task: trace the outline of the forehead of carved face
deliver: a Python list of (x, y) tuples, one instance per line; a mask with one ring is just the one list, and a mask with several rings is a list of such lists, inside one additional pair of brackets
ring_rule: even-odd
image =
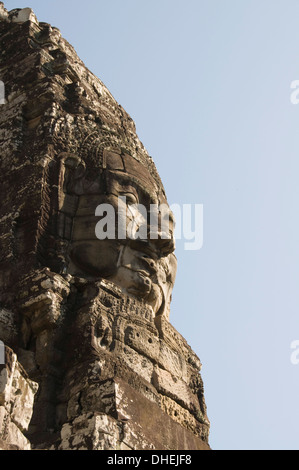
[[(127, 154), (117, 153), (108, 151), (104, 151), (103, 156), (103, 168), (109, 171), (106, 173), (107, 193), (112, 192), (116, 185), (117, 181), (119, 181), (119, 192), (121, 192), (127, 188), (132, 189), (140, 203), (147, 203), (151, 202), (150, 199), (162, 201), (166, 202), (162, 187), (157, 182), (151, 173), (147, 168), (134, 158)], [(144, 201), (139, 198), (144, 199)]]
[[(135, 226), (135, 229), (142, 228), (139, 232), (139, 238), (136, 244), (145, 246), (148, 244), (151, 250), (155, 251), (157, 256), (164, 256), (174, 251), (174, 218), (166, 199), (163, 188), (157, 184), (157, 182), (147, 168), (128, 155), (111, 155), (113, 164), (112, 166), (107, 155), (107, 170), (104, 176), (105, 193), (110, 202), (118, 211), (124, 203), (131, 209), (126, 211), (126, 225)], [(134, 241), (130, 243), (134, 246)]]
[(67, 183), (69, 190), (78, 194), (96, 194), (104, 196), (111, 195), (127, 194), (130, 202), (135, 204), (136, 200), (141, 204), (148, 205), (152, 203), (163, 203), (167, 204), (166, 197), (161, 183), (156, 180), (151, 171), (144, 165), (128, 154), (115, 151), (110, 151), (104, 150), (101, 165), (100, 167), (88, 166), (86, 167), (81, 164), (77, 164), (75, 171), (72, 171)]

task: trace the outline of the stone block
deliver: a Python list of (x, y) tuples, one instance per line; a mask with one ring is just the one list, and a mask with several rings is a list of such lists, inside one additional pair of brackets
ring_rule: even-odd
[(36, 17), (32, 9), (28, 8), (24, 8), (24, 9), (17, 10), (13, 10), (10, 15), (12, 23), (23, 23), (27, 21), (30, 21), (38, 25), (38, 22)]
[(170, 346), (161, 340), (160, 345), (159, 357), (157, 362), (162, 368), (170, 372), (175, 376), (177, 376), (184, 380), (187, 380), (188, 373), (187, 372), (188, 369), (186, 361), (183, 355), (175, 349), (171, 348)]
[(201, 439), (205, 442), (208, 442), (209, 432), (209, 426), (210, 424), (206, 417), (203, 415), (195, 417), (190, 411), (186, 409), (181, 406), (175, 401), (168, 397), (162, 395), (160, 405), (162, 410), (177, 423), (188, 430)]
[(5, 363), (5, 346), (2, 340), (0, 340), (0, 367), (4, 365)]
[[(0, 309), (0, 338), (4, 343), (8, 345), (12, 345), (12, 343), (16, 341), (18, 333), (16, 325), (17, 325), (17, 318), (16, 314), (6, 309)], [(0, 365), (1, 363), (1, 356), (0, 357)], [(1, 350), (0, 349), (0, 353), (1, 355)]]
[[(3, 423), (7, 421), (7, 417), (4, 416), (4, 409), (9, 417), (9, 419), (19, 429), (20, 433), (28, 429), (33, 412), (34, 398), (38, 388), (37, 384), (29, 379), (23, 368), (17, 360), (17, 356), (8, 348), (5, 349), (5, 365), (0, 366), (0, 406), (1, 412), (0, 417)], [(12, 427), (11, 432), (12, 437), (16, 435), (16, 430)]]
[(120, 437), (120, 427), (116, 420), (104, 414), (86, 414), (78, 417), (72, 423), (68, 423), (63, 426), (61, 433), (61, 443), (58, 450), (109, 450), (113, 449), (117, 450)]
[(32, 416), (33, 411), (34, 399), (38, 389), (38, 385), (23, 375), (22, 370), (18, 363), (15, 369), (12, 383), (11, 410), (11, 418), (16, 425), (23, 431), (27, 430)]
[(8, 18), (9, 16), (7, 11), (4, 6), (3, 2), (0, 2), (0, 20), (8, 20)]
[(12, 386), (17, 359), (16, 355), (9, 351), (9, 354), (7, 348), (5, 348), (5, 364), (0, 367), (0, 406), (4, 406), (11, 402)]
[(153, 373), (154, 367), (153, 363), (145, 356), (137, 352), (133, 349), (126, 345), (118, 341), (115, 341), (115, 347), (114, 352), (119, 355), (133, 371), (139, 375), (144, 379), (149, 382), (151, 382), (151, 378)]
[(171, 398), (179, 403), (183, 406), (190, 410), (199, 406), (197, 397), (191, 393), (190, 389), (184, 381), (174, 376), (167, 371), (160, 368), (156, 366), (153, 375), (153, 384), (156, 388), (158, 392)]
[(31, 450), (31, 445), (29, 441), (23, 434), (17, 426), (17, 425), (12, 422), (10, 422), (6, 427), (5, 438), (4, 440), (11, 445), (15, 446), (20, 450)]
[(4, 406), (0, 406), (0, 435), (2, 435), (6, 421), (8, 417), (8, 413)]
[(150, 323), (147, 328), (138, 324), (129, 323), (125, 328), (124, 336), (124, 340), (125, 344), (139, 353), (147, 357), (154, 362), (156, 362), (159, 360), (160, 350), (160, 341), (157, 332)]
[[(105, 413), (109, 415), (115, 415), (115, 384), (113, 380), (106, 380), (106, 381), (95, 383), (88, 386), (82, 391), (70, 400), (68, 407), (68, 418), (74, 417), (78, 416), (78, 406), (80, 407), (81, 413), (88, 412), (100, 412)], [(74, 411), (72, 414), (72, 410)]]
[(122, 416), (123, 424), (123, 429), (121, 443), (132, 449), (141, 450), (206, 450), (210, 449), (207, 443), (207, 435), (204, 440), (197, 436), (191, 430), (175, 421), (167, 414), (161, 410), (160, 406), (144, 397), (141, 393), (134, 389), (123, 380), (116, 379), (117, 402), (116, 407), (119, 416)]

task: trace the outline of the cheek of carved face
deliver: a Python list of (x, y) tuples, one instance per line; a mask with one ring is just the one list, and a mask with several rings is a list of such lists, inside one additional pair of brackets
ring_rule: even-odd
[(115, 220), (112, 220), (111, 226), (113, 231), (111, 239), (99, 240), (96, 235), (96, 227), (100, 217), (95, 217), (96, 209), (100, 204), (108, 204), (116, 214), (117, 209), (115, 206), (115, 198), (104, 195), (83, 195), (78, 198), (78, 206), (72, 225), (71, 246), (69, 255), (70, 259), (70, 263), (69, 270), (71, 274), (78, 275), (107, 278), (116, 272), (120, 248), (120, 243), (115, 239), (115, 230), (116, 232)]
[(71, 259), (71, 264), (70, 268), (71, 274), (78, 275), (82, 273), (95, 277), (99, 277), (108, 278), (116, 273), (120, 249), (119, 245), (112, 240), (108, 240), (104, 242), (100, 242), (98, 241), (81, 241), (73, 244), (70, 257)]

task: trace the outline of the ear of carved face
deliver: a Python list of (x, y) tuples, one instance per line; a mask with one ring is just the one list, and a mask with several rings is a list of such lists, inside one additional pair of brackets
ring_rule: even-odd
[[(173, 253), (174, 249), (173, 225), (174, 221), (165, 197), (146, 167), (130, 156), (119, 152), (106, 151), (103, 155), (103, 162), (101, 168), (87, 167), (78, 157), (72, 156), (63, 159), (60, 180), (60, 203), (58, 221), (58, 235), (68, 241), (68, 261), (67, 272), (72, 275), (96, 280), (104, 278), (112, 282), (129, 294), (149, 304), (155, 314), (169, 315), (169, 306), (177, 268), (176, 259)], [(97, 231), (98, 226), (105, 227), (107, 236), (99, 237)], [(163, 236), (163, 219), (167, 219), (168, 237)], [(163, 205), (162, 213), (156, 211), (156, 219), (152, 217), (153, 208)], [(153, 220), (158, 223), (153, 225)]]

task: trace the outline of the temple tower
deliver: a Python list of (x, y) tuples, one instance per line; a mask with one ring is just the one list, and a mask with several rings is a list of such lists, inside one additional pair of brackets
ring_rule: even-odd
[[(5, 361), (0, 367), (0, 447), (4, 449), (93, 450), (208, 450), (209, 427), (199, 360), (186, 341), (169, 322), (170, 307), (177, 266), (173, 233), (174, 222), (156, 166), (136, 134), (134, 122), (116, 101), (101, 81), (89, 71), (57, 28), (39, 22), (30, 8), (7, 11), (0, 2), (0, 78), (5, 95), (0, 104), (0, 187), (1, 195), (0, 218), (0, 345), (5, 344)], [(159, 222), (154, 228), (150, 215), (152, 207), (163, 207), (169, 230), (165, 237), (159, 211)], [(100, 235), (112, 220), (115, 233), (105, 237)], [(128, 227), (135, 227), (135, 234), (143, 228), (148, 236), (129, 236)], [(111, 214), (100, 212), (106, 207), (111, 208)], [(138, 210), (139, 205), (146, 208), (145, 214)]]

